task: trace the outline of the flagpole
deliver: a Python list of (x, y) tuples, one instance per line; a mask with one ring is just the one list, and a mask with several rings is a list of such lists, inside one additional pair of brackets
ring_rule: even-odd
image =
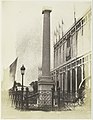
[[(56, 37), (58, 33), (57, 27), (56, 28)], [(57, 38), (56, 41), (57, 43)]]
[(61, 27), (59, 22), (59, 24), (59, 40), (60, 38), (60, 29)]
[(62, 21), (62, 38), (63, 36), (63, 26), (64, 22), (63, 24), (63, 18)]
[(55, 39), (54, 44), (56, 40), (57, 43), (57, 35), (54, 29), (54, 41)]
[(76, 23), (76, 16), (75, 5), (74, 8), (74, 23)]

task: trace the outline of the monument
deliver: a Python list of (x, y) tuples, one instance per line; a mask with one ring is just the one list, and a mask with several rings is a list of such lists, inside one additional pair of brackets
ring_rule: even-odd
[(53, 80), (51, 80), (50, 73), (50, 16), (51, 10), (47, 9), (44, 9), (42, 12), (43, 16), (43, 49), (42, 53), (43, 51), (42, 56), (42, 76), (38, 78), (38, 88), (39, 92), (38, 105), (39, 107), (50, 106), (52, 105), (52, 94), (51, 89), (53, 86)]

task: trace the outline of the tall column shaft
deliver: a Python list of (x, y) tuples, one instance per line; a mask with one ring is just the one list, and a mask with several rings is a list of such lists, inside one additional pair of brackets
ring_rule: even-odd
[(82, 80), (81, 80), (83, 83), (83, 64), (81, 67), (82, 76)]
[(70, 91), (72, 94), (72, 68), (70, 71)]
[(41, 13), (44, 14), (43, 28), (43, 50), (42, 63), (42, 76), (50, 76), (50, 14), (51, 10), (45, 10)]
[(62, 74), (62, 92), (63, 90), (63, 72)]
[(75, 83), (76, 85), (75, 84), (76, 88), (75, 87), (76, 95), (77, 98), (77, 66), (75, 69), (75, 77), (76, 75)]
[(55, 50), (54, 52), (54, 69), (55, 67)]
[(67, 92), (67, 69), (65, 72), (65, 92)]

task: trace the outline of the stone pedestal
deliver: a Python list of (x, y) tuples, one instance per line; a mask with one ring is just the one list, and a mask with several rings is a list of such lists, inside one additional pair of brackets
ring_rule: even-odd
[(50, 79), (52, 78), (45, 76), (43, 76), (39, 78), (38, 85), (39, 96), (38, 101), (38, 106), (41, 107), (52, 107), (52, 92), (51, 88), (53, 87), (53, 80)]

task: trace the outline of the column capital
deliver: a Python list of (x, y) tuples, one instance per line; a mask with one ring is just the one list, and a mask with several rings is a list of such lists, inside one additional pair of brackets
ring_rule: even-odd
[(46, 13), (44, 12), (49, 12), (49, 13), (53, 11), (49, 8), (45, 8), (42, 10), (42, 14)]

